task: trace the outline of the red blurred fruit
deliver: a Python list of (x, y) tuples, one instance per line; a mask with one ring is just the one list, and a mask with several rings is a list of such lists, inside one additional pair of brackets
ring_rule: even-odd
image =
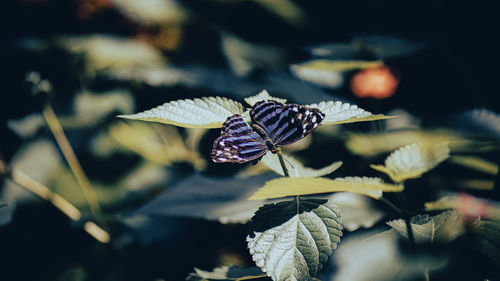
[(393, 95), (398, 85), (399, 80), (392, 72), (389, 67), (383, 66), (384, 67), (371, 68), (365, 69), (358, 72), (351, 80), (351, 89), (354, 94), (358, 97), (363, 98), (367, 97), (370, 98), (382, 99), (387, 98)]

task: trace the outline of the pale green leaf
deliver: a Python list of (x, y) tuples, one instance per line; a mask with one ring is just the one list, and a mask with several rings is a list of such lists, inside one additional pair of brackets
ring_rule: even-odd
[(402, 182), (408, 179), (421, 177), (420, 176), (424, 173), (432, 169), (449, 157), (449, 148), (448, 143), (442, 143), (425, 147), (418, 144), (413, 144), (402, 147), (392, 153), (385, 159), (385, 166), (379, 165), (371, 165), (372, 168), (388, 175), (396, 182)]
[(302, 80), (324, 87), (335, 89), (341, 87), (344, 82), (344, 76), (341, 72), (333, 71), (329, 71), (321, 69), (309, 68), (305, 68), (300, 65), (293, 65), (289, 68), (294, 75)]
[(127, 17), (144, 24), (151, 25), (179, 24), (185, 22), (188, 18), (188, 13), (177, 1), (171, 0), (143, 0), (139, 1), (131, 0), (112, 0), (113, 7), (124, 13)]
[(255, 0), (256, 4), (257, 3), (270, 12), (281, 18), (291, 25), (299, 26), (305, 23), (307, 15), (297, 4), (290, 0), (276, 0), (272, 1), (264, 0)]
[(173, 101), (140, 113), (129, 115), (119, 115), (118, 117), (130, 119), (147, 121), (152, 122), (156, 122), (190, 128), (217, 128), (221, 127), (223, 122), (231, 115), (243, 113), (243, 106), (238, 102), (222, 97), (202, 97), (193, 100), (189, 99)]
[(287, 178), (283, 177), (269, 181), (254, 194), (248, 200), (257, 200), (290, 196), (306, 195), (322, 193), (341, 192), (353, 192), (369, 196), (376, 199), (380, 198), (383, 192), (398, 192), (403, 190), (403, 186), (384, 183), (380, 178), (358, 177), (351, 177), (331, 179), (323, 178)]
[(265, 205), (258, 210), (252, 220), (250, 227), (251, 235), (247, 236), (248, 247), (255, 263), (274, 280), (311, 280), (319, 271), (339, 242), (342, 235), (342, 223), (337, 205), (327, 200), (293, 200), (279, 203)]
[(119, 69), (141, 67), (159, 67), (165, 65), (165, 59), (160, 51), (143, 41), (121, 37), (105, 35), (91, 35), (85, 36), (64, 37), (60, 42), (64, 48), (72, 52), (84, 55), (86, 68), (89, 72), (114, 70)]
[(129, 150), (133, 151), (149, 161), (159, 164), (166, 165), (170, 165), (174, 162), (180, 162), (184, 161), (192, 163), (195, 168), (199, 170), (203, 169), (206, 165), (205, 161), (201, 157), (196, 150), (190, 149), (186, 146), (177, 128), (170, 126), (162, 126), (155, 124), (140, 122), (119, 122), (109, 128), (109, 135), (118, 143)]
[(349, 123), (364, 121), (368, 121), (385, 119), (394, 118), (390, 116), (380, 115), (375, 115), (365, 110), (360, 108), (356, 105), (352, 105), (348, 103), (343, 103), (339, 101), (330, 101), (326, 102), (321, 102), (318, 104), (314, 104), (306, 105), (306, 107), (315, 108), (319, 109), (323, 113), (325, 114), (325, 118), (321, 124), (326, 125)]
[[(314, 169), (305, 167), (298, 161), (292, 157), (288, 155), (283, 155), (284, 161), (290, 177), (296, 178), (303, 177), (305, 178), (316, 177), (327, 175), (338, 169), (343, 163), (340, 161), (335, 162), (323, 168), (319, 169)], [(280, 175), (284, 176), (283, 170), (277, 155), (270, 152), (267, 152), (261, 160), (259, 161)]]
[(263, 90), (257, 94), (257, 95), (245, 98), (245, 100), (249, 105), (253, 106), (256, 102), (264, 100), (274, 100), (284, 104), (288, 100), (270, 96), (267, 90)]
[[(464, 232), (464, 227), (462, 218), (456, 211), (445, 211), (436, 216), (422, 215), (415, 216), (411, 220), (411, 225), (415, 241), (415, 242), (420, 243), (443, 242), (448, 242), (454, 240)], [(386, 223), (402, 235), (408, 238), (407, 231), (406, 220), (401, 219), (388, 222)]]
[(267, 276), (257, 267), (239, 267), (234, 265), (232, 266), (225, 266), (214, 268), (213, 271), (207, 271), (195, 268), (195, 273), (190, 273), (186, 280), (189, 281), (215, 280), (243, 280), (256, 279)]
[(384, 216), (384, 212), (375, 206), (370, 198), (351, 192), (338, 192), (328, 197), (340, 208), (340, 210), (342, 215), (343, 225), (346, 229), (352, 232), (360, 228), (371, 228)]
[(391, 281), (424, 280), (425, 273), (431, 270), (436, 270), (445, 266), (450, 258), (446, 251), (437, 255), (435, 251), (427, 251), (421, 248), (417, 251), (402, 247), (400, 240), (402, 236), (393, 229), (380, 232), (379, 230), (368, 232), (354, 233), (345, 238), (332, 256), (332, 262), (337, 270), (325, 274), (326, 276), (321, 280), (338, 281)]

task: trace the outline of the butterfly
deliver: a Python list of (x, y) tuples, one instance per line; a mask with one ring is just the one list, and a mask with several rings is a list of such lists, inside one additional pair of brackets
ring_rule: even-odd
[(283, 104), (274, 100), (258, 101), (250, 111), (250, 115), (252, 122), (251, 127), (247, 124), (241, 116), (237, 114), (228, 117), (223, 124), (221, 134), (214, 142), (211, 157), (213, 161), (218, 163), (227, 162), (243, 163), (261, 158), (268, 151), (277, 153), (279, 147), (293, 143), (303, 138), (314, 130), (321, 123), (325, 116), (319, 109), (314, 108), (310, 108), (296, 104)]

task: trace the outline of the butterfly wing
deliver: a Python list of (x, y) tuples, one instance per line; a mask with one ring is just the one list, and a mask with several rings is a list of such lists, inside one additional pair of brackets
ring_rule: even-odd
[(258, 158), (264, 155), (268, 149), (263, 139), (254, 131), (248, 126), (241, 116), (236, 114), (227, 118), (223, 125), (221, 134), (222, 135), (215, 140), (211, 154), (212, 160), (217, 163), (228, 162), (244, 163)]
[(276, 101), (269, 100), (267, 101), (261, 101), (256, 103), (250, 113), (253, 122), (262, 127), (268, 136), (276, 146), (281, 146), (296, 142), (304, 137), (314, 130), (322, 121), (324, 118), (324, 114), (316, 108), (309, 108), (296, 104), (290, 104), (284, 105)]

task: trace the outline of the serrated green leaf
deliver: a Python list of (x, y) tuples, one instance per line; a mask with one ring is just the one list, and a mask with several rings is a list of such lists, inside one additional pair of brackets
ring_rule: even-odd
[(365, 110), (360, 108), (356, 105), (352, 105), (348, 103), (343, 103), (339, 101), (329, 101), (327, 102), (322, 102), (315, 104), (306, 105), (306, 107), (315, 108), (319, 109), (323, 113), (325, 114), (325, 118), (321, 124), (323, 126), (328, 125), (357, 122), (379, 120), (386, 119), (394, 117), (378, 114), (380, 115), (375, 115)]
[(190, 128), (217, 128), (221, 127), (223, 122), (230, 116), (236, 114), (243, 114), (243, 106), (238, 102), (222, 97), (202, 97), (193, 100), (189, 99), (173, 101), (140, 113), (129, 115), (119, 115), (118, 117), (136, 120), (140, 120), (152, 122), (156, 122)]
[[(323, 176), (331, 173), (339, 168), (343, 163), (340, 161), (335, 162), (323, 168), (319, 169), (314, 169), (305, 167), (298, 161), (291, 156), (282, 154), (290, 177), (297, 178), (302, 177), (306, 178), (317, 177)], [(268, 167), (280, 175), (284, 176), (283, 170), (277, 155), (270, 152), (267, 152), (261, 160), (260, 162)]]
[(253, 106), (256, 102), (264, 100), (274, 100), (284, 104), (288, 100), (270, 96), (267, 90), (263, 90), (257, 94), (257, 95), (245, 98), (245, 101), (251, 106)]
[(420, 176), (424, 173), (432, 169), (449, 157), (449, 148), (448, 143), (442, 143), (428, 147), (424, 147), (418, 144), (413, 144), (402, 147), (392, 153), (385, 159), (385, 166), (379, 165), (371, 165), (372, 168), (376, 170), (384, 173), (391, 177), (394, 182), (402, 182), (408, 179), (421, 177)]
[[(448, 242), (454, 240), (464, 232), (464, 227), (462, 218), (456, 211), (445, 211), (436, 216), (422, 215), (415, 216), (411, 220), (411, 225), (415, 240), (415, 242), (419, 243), (442, 242)], [(388, 222), (386, 223), (402, 235), (408, 238), (405, 220), (401, 219)]]
[(269, 181), (254, 194), (248, 200), (258, 200), (291, 196), (306, 195), (322, 193), (341, 192), (352, 192), (362, 194), (377, 199), (381, 197), (383, 192), (398, 192), (403, 190), (403, 186), (384, 183), (380, 178), (358, 177), (351, 177), (331, 179), (323, 178), (284, 178), (273, 179)]
[(247, 236), (248, 247), (255, 263), (274, 280), (309, 280), (316, 275), (337, 245), (342, 235), (342, 222), (337, 206), (329, 200), (293, 200), (274, 204), (265, 205), (258, 210), (252, 220), (250, 227), (251, 235)]

